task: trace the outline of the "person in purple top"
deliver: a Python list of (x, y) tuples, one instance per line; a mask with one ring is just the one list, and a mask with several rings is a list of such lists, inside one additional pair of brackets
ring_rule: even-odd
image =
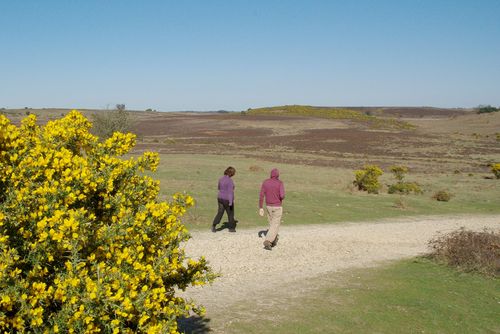
[[(259, 199), (259, 212), (260, 216), (264, 216), (264, 213), (266, 212), (268, 221), (270, 226), (267, 232), (263, 247), (267, 250), (271, 250), (278, 242), (278, 233), (281, 221), (282, 214), (283, 212), (282, 203), (285, 197), (285, 191), (283, 182), (279, 178), (279, 171), (275, 167), (271, 172), (270, 178), (265, 180), (262, 184)], [(266, 211), (263, 209), (264, 197), (266, 204)]]
[(229, 232), (236, 232), (235, 228), (236, 226), (234, 215), (234, 190), (235, 186), (231, 178), (235, 175), (235, 168), (229, 166), (225, 171), (223, 176), (219, 179), (218, 184), (218, 194), (217, 198), (218, 204), (218, 211), (213, 221), (212, 226), (212, 232), (216, 232), (216, 226), (220, 223), (225, 211), (228, 217), (229, 223)]

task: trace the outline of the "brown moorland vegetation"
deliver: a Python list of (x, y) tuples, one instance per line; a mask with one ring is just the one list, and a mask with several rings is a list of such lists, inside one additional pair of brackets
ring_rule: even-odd
[[(487, 172), (490, 164), (500, 159), (500, 141), (496, 138), (500, 127), (500, 113), (478, 114), (468, 109), (453, 109), (422, 107), (346, 107), (338, 108), (295, 106), (253, 109), (243, 112), (170, 112), (130, 111), (132, 122), (132, 131), (138, 135), (137, 151), (154, 150), (164, 153), (202, 153), (236, 155), (257, 158), (271, 161), (323, 166), (355, 168), (367, 163), (379, 165), (384, 168), (398, 164), (404, 164), (414, 171), (423, 172)], [(69, 111), (65, 109), (8, 109), (0, 111), (5, 114), (16, 124), (29, 113), (37, 114), (40, 124), (59, 117)], [(81, 110), (88, 116), (107, 111), (97, 110)]]

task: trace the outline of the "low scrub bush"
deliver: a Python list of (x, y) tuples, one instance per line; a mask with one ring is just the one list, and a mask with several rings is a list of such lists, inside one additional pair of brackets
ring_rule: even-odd
[(489, 275), (500, 276), (500, 233), (486, 230), (481, 232), (468, 231), (463, 228), (459, 230), (434, 239), (428, 242), (432, 252), (430, 256), (438, 261), (465, 271), (473, 271)]
[(249, 167), (249, 171), (254, 172), (262, 172), (264, 170), (261, 166), (255, 165), (253, 165)]
[(438, 201), (442, 201), (447, 202), (451, 199), (452, 195), (452, 194), (447, 191), (443, 190), (440, 190), (435, 193), (432, 198)]
[(390, 185), (388, 188), (388, 193), (391, 194), (397, 193), (400, 194), (405, 194), (405, 195), (413, 193), (416, 194), (421, 194), (422, 190), (419, 184), (414, 182), (398, 182), (398, 183)]
[(0, 115), (0, 331), (7, 333), (156, 333), (177, 332), (177, 318), (187, 316), (191, 310), (199, 313), (203, 311), (192, 303), (176, 296), (175, 289), (184, 289), (189, 285), (205, 284), (214, 278), (205, 259), (188, 259), (180, 245), (189, 238), (188, 232), (180, 220), (187, 208), (193, 205), (193, 199), (189, 195), (177, 194), (168, 202), (158, 201), (159, 182), (144, 174), (145, 170), (155, 170), (159, 162), (158, 155), (146, 151), (142, 156), (126, 159), (122, 157), (135, 145), (135, 135), (116, 132), (103, 142), (88, 132), (92, 124), (78, 112), (72, 111), (62, 119), (48, 122), (43, 128), (36, 125), (36, 117), (32, 115), (23, 120), (20, 127), (11, 124), (6, 117)]
[(358, 190), (365, 191), (372, 194), (377, 194), (381, 186), (379, 181), (379, 177), (384, 173), (381, 168), (375, 165), (365, 165), (363, 169), (355, 171), (355, 179), (353, 182), (354, 185), (358, 187)]

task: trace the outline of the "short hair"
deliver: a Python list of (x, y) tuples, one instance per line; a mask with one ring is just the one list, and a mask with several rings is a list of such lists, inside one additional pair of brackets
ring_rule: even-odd
[(224, 175), (228, 175), (230, 177), (234, 176), (236, 171), (235, 168), (230, 166), (231, 167), (229, 167), (224, 171)]

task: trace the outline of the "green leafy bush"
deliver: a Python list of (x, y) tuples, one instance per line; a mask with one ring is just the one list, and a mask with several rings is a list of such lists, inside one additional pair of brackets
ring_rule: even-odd
[(375, 165), (365, 165), (363, 169), (355, 171), (355, 179), (352, 183), (359, 188), (357, 190), (366, 191), (371, 194), (377, 194), (381, 186), (379, 181), (379, 177), (384, 173), (381, 168)]
[(155, 170), (159, 162), (158, 155), (147, 151), (142, 156), (126, 159), (122, 158), (135, 144), (135, 135), (116, 132), (103, 142), (88, 132), (92, 124), (78, 112), (73, 111), (62, 119), (48, 122), (43, 128), (36, 125), (36, 117), (32, 115), (24, 119), (20, 127), (11, 124), (5, 116), (0, 116), (0, 332), (8, 333), (177, 333), (177, 318), (188, 315), (191, 310), (198, 313), (203, 311), (191, 302), (176, 296), (176, 290), (192, 285), (202, 285), (214, 279), (205, 259), (194, 260), (186, 257), (181, 244), (189, 239), (188, 232), (180, 220), (187, 208), (193, 205), (193, 199), (187, 195), (177, 194), (168, 202), (158, 200), (159, 182), (144, 174), (145, 170)]
[(489, 113), (496, 112), (500, 111), (500, 108), (497, 108), (490, 105), (481, 105), (477, 107), (476, 110), (478, 114), (483, 113)]

